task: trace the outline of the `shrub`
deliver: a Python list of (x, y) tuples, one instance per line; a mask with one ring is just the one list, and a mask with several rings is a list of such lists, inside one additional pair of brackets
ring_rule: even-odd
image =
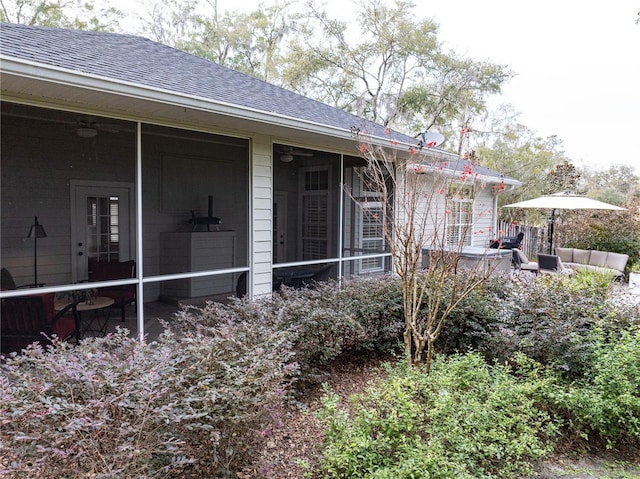
[(507, 293), (505, 285), (505, 279), (501, 276), (492, 276), (483, 284), (469, 294), (451, 314), (447, 320), (436, 345), (437, 351), (448, 354), (457, 353), (463, 353), (473, 350), (487, 353), (489, 359), (495, 355), (487, 346), (500, 328), (497, 312), (500, 301)]
[(373, 352), (384, 355), (402, 350), (402, 337), (404, 330), (402, 291), (399, 279), (390, 276), (380, 278), (358, 279), (344, 282), (338, 294), (339, 306), (353, 317), (362, 328), (362, 333), (357, 342), (352, 344), (352, 351), (357, 352)]
[(489, 367), (476, 353), (436, 360), (431, 374), (427, 375), (418, 368), (408, 368), (404, 362), (390, 369), (388, 377), (362, 395), (352, 397), (351, 414), (337, 408), (337, 397), (329, 392), (324, 399), (324, 407), (319, 414), (328, 429), (319, 478), (469, 478), (514, 477), (518, 474), (530, 472), (530, 462), (551, 452), (555, 428), (549, 417), (536, 406), (531, 394), (536, 384), (515, 377), (504, 367)]
[(268, 298), (235, 300), (228, 304), (210, 303), (203, 309), (193, 308), (184, 310), (175, 321), (175, 329), (185, 332), (197, 331), (208, 336), (207, 328), (215, 327), (223, 321), (260, 327), (268, 327), (285, 335), (290, 343), (299, 367), (298, 378), (304, 381), (321, 381), (330, 363), (342, 354), (366, 352), (387, 353), (398, 347), (404, 325), (402, 321), (401, 295), (397, 280), (363, 279), (347, 282), (340, 288), (333, 281), (320, 283), (313, 288), (303, 289), (282, 288), (281, 293)]
[(289, 346), (282, 334), (275, 331), (226, 323), (218, 325), (215, 335), (194, 334), (178, 338), (168, 330), (155, 344), (142, 344), (122, 330), (105, 338), (85, 340), (78, 346), (57, 342), (45, 351), (37, 345), (29, 347), (24, 353), (7, 358), (0, 366), (0, 421), (3, 431), (0, 441), (4, 456), (2, 473), (18, 477), (58, 478), (63, 477), (184, 477), (192, 474), (198, 477), (225, 477), (251, 461), (252, 455), (278, 420), (273, 414), (282, 402), (291, 370)]
[(577, 437), (586, 437), (594, 435), (606, 441), (608, 448), (618, 444), (640, 443), (640, 329), (627, 330), (619, 334), (606, 334), (602, 329), (597, 329), (589, 337), (594, 345), (589, 364), (590, 368), (582, 378), (560, 388), (551, 388), (548, 393), (551, 402), (566, 419), (568, 434)]
[[(522, 352), (538, 362), (555, 367), (569, 377), (577, 378), (584, 373), (593, 344), (586, 339), (595, 325), (616, 328), (637, 321), (638, 307), (630, 303), (624, 304), (611, 294), (610, 282), (600, 281), (593, 275), (566, 276), (562, 275), (540, 275), (533, 280), (529, 277), (518, 279), (506, 284), (499, 290), (495, 286), (492, 304), (495, 317), (487, 322), (488, 334), (483, 334), (487, 340), (472, 344), (490, 360), (507, 361), (516, 352)], [(482, 309), (482, 304), (475, 309)]]

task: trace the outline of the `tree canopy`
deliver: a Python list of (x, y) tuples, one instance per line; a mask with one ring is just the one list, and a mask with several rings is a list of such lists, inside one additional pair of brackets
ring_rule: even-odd
[(95, 0), (0, 0), (0, 20), (13, 23), (85, 30), (106, 31), (117, 31), (124, 16), (123, 12), (103, 2)]

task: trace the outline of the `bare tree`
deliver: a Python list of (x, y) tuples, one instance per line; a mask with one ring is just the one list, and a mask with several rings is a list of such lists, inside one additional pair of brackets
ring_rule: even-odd
[[(401, 282), (405, 323), (404, 344), (407, 359), (413, 364), (423, 363), (429, 372), (434, 351), (434, 345), (448, 318), (463, 299), (486, 281), (494, 268), (484, 261), (462, 259), (462, 252), (473, 234), (471, 222), (474, 196), (483, 188), (484, 179), (474, 171), (476, 159), (474, 152), (452, 163), (425, 147), (412, 148), (408, 153), (400, 151), (391, 141), (389, 147), (375, 146), (365, 132), (358, 131), (359, 150), (367, 165), (360, 176), (366, 190), (375, 192), (385, 205), (386, 218), (382, 219), (385, 239), (392, 257), (394, 270)], [(488, 211), (475, 214), (489, 214)]]

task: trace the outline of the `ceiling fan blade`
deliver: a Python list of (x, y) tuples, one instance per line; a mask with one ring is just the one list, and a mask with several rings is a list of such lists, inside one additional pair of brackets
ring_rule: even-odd
[(114, 124), (96, 123), (95, 126), (98, 129), (105, 132), (112, 133), (118, 133), (122, 130), (119, 126)]

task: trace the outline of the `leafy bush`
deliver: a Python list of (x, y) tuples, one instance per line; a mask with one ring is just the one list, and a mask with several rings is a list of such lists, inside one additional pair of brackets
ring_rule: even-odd
[(495, 278), (468, 297), (459, 310), (455, 311), (442, 334), (443, 342), (437, 347), (446, 352), (461, 352), (472, 350), (482, 353), (488, 361), (507, 361), (517, 352), (523, 352), (536, 361), (557, 368), (570, 377), (578, 377), (585, 372), (593, 344), (586, 339), (595, 326), (611, 329), (620, 329), (639, 321), (639, 306), (630, 301), (625, 303), (621, 294), (611, 295), (611, 284), (608, 279), (592, 274), (578, 274), (569, 276), (557, 275), (521, 276), (510, 282)]
[(448, 354), (457, 353), (464, 353), (472, 350), (487, 352), (490, 359), (493, 355), (493, 351), (488, 350), (488, 345), (500, 328), (497, 311), (501, 300), (507, 294), (504, 276), (493, 276), (467, 296), (450, 315), (444, 327), (436, 344), (437, 351)]
[[(615, 217), (607, 211), (574, 212), (559, 229), (560, 244), (571, 247), (620, 253), (629, 255), (628, 266), (640, 260), (640, 222), (637, 221), (636, 208), (632, 204), (627, 211), (615, 213)], [(615, 228), (611, 228), (612, 218), (615, 218)]]
[(270, 429), (277, 425), (277, 415), (292, 368), (289, 345), (282, 333), (272, 330), (225, 323), (217, 326), (215, 335), (192, 334), (179, 338), (167, 331), (156, 344), (142, 344), (122, 330), (103, 339), (85, 340), (78, 347), (59, 342), (45, 351), (37, 345), (7, 359), (0, 365), (0, 421), (3, 433), (0, 442), (4, 457), (1, 473), (19, 477), (59, 478), (64, 477), (182, 477), (192, 474), (199, 477), (225, 477), (249, 462)]
[(640, 330), (627, 330), (615, 335), (607, 334), (599, 328), (591, 334), (590, 338), (594, 345), (590, 361), (590, 370), (581, 378), (573, 383), (549, 389), (548, 394), (551, 402), (559, 414), (566, 418), (568, 434), (578, 437), (586, 437), (596, 435), (607, 442), (608, 448), (616, 444), (640, 443)]
[(328, 364), (342, 354), (364, 352), (388, 353), (397, 348), (404, 328), (401, 295), (397, 280), (361, 279), (344, 283), (340, 289), (335, 282), (324, 282), (311, 289), (293, 289), (284, 287), (280, 294), (257, 300), (235, 300), (229, 304), (210, 303), (203, 309), (193, 308), (183, 311), (176, 320), (176, 329), (186, 332), (196, 330), (208, 336), (207, 328), (214, 327), (225, 321), (240, 324), (268, 327), (287, 336), (299, 367), (299, 379), (306, 381), (317, 381), (321, 380)]
[(477, 353), (435, 361), (431, 374), (427, 375), (417, 368), (410, 369), (403, 363), (390, 369), (388, 377), (362, 395), (353, 396), (349, 414), (339, 409), (336, 396), (330, 393), (324, 397), (324, 407), (319, 414), (328, 429), (319, 478), (477, 478), (510, 477), (529, 472), (531, 461), (544, 456), (551, 451), (555, 428), (549, 417), (535, 405), (530, 393), (536, 389), (535, 383), (517, 379), (504, 367), (489, 367)]
[(375, 352), (381, 354), (396, 353), (402, 346), (402, 335), (404, 331), (404, 325), (402, 292), (399, 279), (389, 276), (381, 278), (358, 279), (343, 283), (342, 288), (338, 291), (339, 305), (355, 319), (362, 328), (363, 333), (353, 347), (354, 352)]

